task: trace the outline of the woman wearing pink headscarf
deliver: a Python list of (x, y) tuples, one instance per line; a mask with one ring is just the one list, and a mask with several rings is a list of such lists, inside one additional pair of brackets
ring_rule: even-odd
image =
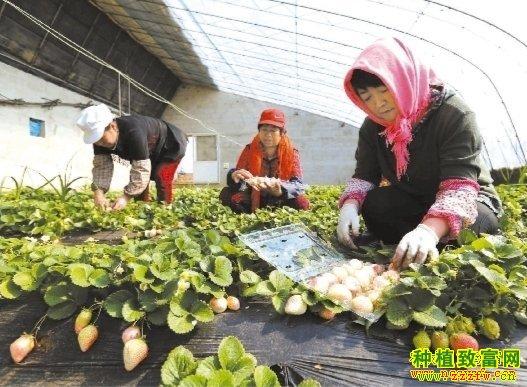
[(496, 233), (498, 229), (498, 217), (501, 212), (501, 203), (493, 186), (489, 171), (480, 157), (482, 144), (474, 114), (461, 98), (445, 86), (436, 76), (432, 69), (421, 61), (403, 42), (395, 38), (385, 38), (377, 41), (363, 51), (345, 77), (344, 88), (350, 100), (368, 115), (360, 129), (358, 147), (356, 153), (356, 170), (339, 201), (340, 213), (337, 231), (340, 242), (351, 248), (355, 248), (354, 239), (359, 236), (359, 213), (362, 215), (369, 233), (386, 243), (398, 244), (393, 260), (395, 267), (407, 267), (411, 262), (422, 263), (438, 254), (437, 244), (456, 238), (462, 228), (469, 227), (478, 233)]

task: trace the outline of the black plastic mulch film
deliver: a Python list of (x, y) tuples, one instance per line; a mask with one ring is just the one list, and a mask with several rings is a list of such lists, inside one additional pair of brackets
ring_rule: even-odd
[[(38, 294), (31, 294), (13, 302), (0, 301), (0, 385), (58, 384), (62, 385), (99, 386), (131, 385), (154, 386), (160, 385), (160, 369), (170, 350), (179, 345), (184, 345), (199, 359), (216, 353), (219, 344), (224, 337), (231, 335), (238, 337), (248, 352), (256, 356), (259, 364), (269, 364), (277, 374), (283, 386), (296, 386), (305, 378), (315, 378), (324, 386), (395, 386), (424, 385), (410, 377), (409, 353), (412, 349), (411, 336), (419, 327), (402, 332), (384, 329), (385, 320), (381, 319), (366, 332), (363, 326), (352, 322), (351, 313), (344, 313), (329, 322), (309, 313), (301, 316), (279, 315), (268, 301), (242, 298), (240, 311), (217, 314), (213, 322), (199, 324), (194, 331), (185, 335), (176, 335), (167, 327), (156, 327), (145, 331), (150, 350), (147, 360), (132, 372), (126, 372), (122, 366), (122, 349), (121, 332), (129, 324), (102, 313), (98, 322), (100, 337), (89, 352), (83, 353), (79, 350), (73, 327), (73, 317), (62, 321), (47, 321), (39, 334), (39, 347), (20, 365), (14, 365), (9, 355), (9, 345), (22, 332), (32, 326), (46, 311), (46, 305)], [(519, 326), (509, 343), (488, 342), (480, 338), (481, 348), (490, 347), (517, 348), (527, 354), (527, 328)], [(517, 372), (518, 382), (527, 381), (527, 369), (523, 366)], [(111, 235), (102, 233), (106, 237), (105, 244), (111, 241)], [(77, 234), (75, 242), (82, 242), (82, 236)], [(98, 234), (89, 234), (97, 239)], [(117, 232), (114, 239), (121, 236)]]

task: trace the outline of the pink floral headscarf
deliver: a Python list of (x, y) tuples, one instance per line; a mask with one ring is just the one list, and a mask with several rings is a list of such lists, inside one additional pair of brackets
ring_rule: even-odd
[[(442, 84), (430, 67), (419, 60), (402, 41), (396, 38), (382, 38), (363, 50), (345, 77), (344, 84), (344, 89), (351, 101), (367, 114), (370, 119), (386, 128), (382, 134), (386, 137), (387, 143), (392, 146), (392, 151), (396, 160), (396, 175), (399, 180), (406, 171), (409, 160), (408, 144), (412, 141), (412, 126), (417, 123), (427, 110), (430, 98), (430, 85), (438, 85)], [(393, 95), (398, 108), (399, 114), (394, 122), (390, 123), (375, 116), (368, 108), (352, 87), (351, 82), (354, 69), (360, 69), (378, 76)]]

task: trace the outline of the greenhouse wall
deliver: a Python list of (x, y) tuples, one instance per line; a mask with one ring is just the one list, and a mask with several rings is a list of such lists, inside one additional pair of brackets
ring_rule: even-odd
[[(273, 107), (283, 110), (286, 116), (286, 124), (289, 134), (300, 153), (305, 181), (309, 184), (343, 184), (349, 179), (355, 168), (355, 160), (354, 155), (358, 139), (358, 129), (350, 125), (300, 110), (273, 104), (200, 86), (186, 86), (180, 88), (171, 102), (188, 112), (190, 116), (198, 118), (207, 126), (226, 137), (220, 137), (219, 155), (220, 183), (224, 184), (227, 170), (233, 167), (243, 147), (250, 142), (257, 130), (257, 123), (262, 110)], [(173, 123), (189, 134), (211, 134), (196, 121), (183, 116), (168, 106), (163, 116), (168, 121)]]
[[(3, 181), (5, 186), (13, 186), (13, 180), (4, 178), (12, 176), (19, 180), (27, 167), (24, 183), (31, 185), (39, 185), (44, 181), (40, 174), (48, 178), (70, 171), (70, 179), (81, 176), (89, 178), (79, 181), (77, 185), (86, 184), (90, 182), (93, 153), (91, 147), (83, 143), (81, 133), (74, 124), (81, 108), (66, 106), (47, 107), (37, 106), (4, 106), (0, 107), (0, 131), (2, 138), (0, 149), (0, 181)], [(59, 100), (64, 103), (88, 103), (90, 99), (0, 62), (0, 81), (3, 99), (19, 99), (28, 102), (44, 103), (53, 100)], [(122, 188), (128, 180), (127, 168), (117, 164), (111, 188)]]

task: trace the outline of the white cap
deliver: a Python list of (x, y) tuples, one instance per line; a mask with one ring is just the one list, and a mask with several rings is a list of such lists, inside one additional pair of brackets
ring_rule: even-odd
[(76, 124), (84, 133), (84, 142), (87, 144), (92, 144), (101, 139), (107, 126), (113, 121), (113, 116), (109, 108), (104, 104), (97, 105), (91, 106), (82, 110)]

